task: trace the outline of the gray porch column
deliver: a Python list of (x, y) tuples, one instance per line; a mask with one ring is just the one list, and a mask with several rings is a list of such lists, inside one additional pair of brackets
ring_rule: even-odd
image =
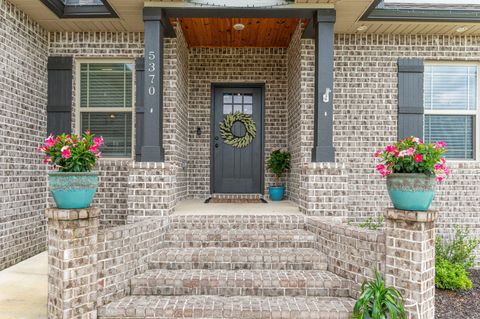
[(144, 15), (145, 68), (144, 85), (144, 111), (143, 144), (141, 150), (141, 161), (146, 162), (164, 162), (163, 136), (163, 50), (164, 26), (162, 23), (165, 18), (162, 8), (144, 8)]
[(335, 150), (333, 146), (333, 78), (334, 38), (335, 10), (331, 9), (327, 10), (318, 10), (315, 15), (314, 19), (315, 37), (315, 75), (314, 128), (314, 147), (312, 151), (312, 162), (335, 162)]

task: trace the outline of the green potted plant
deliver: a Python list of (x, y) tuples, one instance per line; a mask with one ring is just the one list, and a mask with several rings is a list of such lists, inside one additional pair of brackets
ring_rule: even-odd
[(363, 283), (361, 287), (361, 294), (354, 307), (353, 314), (353, 318), (358, 319), (405, 319), (406, 317), (403, 298), (400, 292), (394, 287), (386, 287), (383, 279), (381, 275), (378, 271), (375, 271), (375, 280)]
[(275, 201), (279, 201), (283, 199), (285, 191), (285, 186), (281, 184), (281, 179), (286, 173), (290, 168), (290, 164), (291, 154), (287, 151), (283, 151), (279, 149), (272, 152), (267, 162), (267, 166), (270, 171), (276, 176), (276, 184), (269, 187), (269, 196), (271, 200)]
[(420, 139), (415, 137), (410, 137), (388, 146), (383, 150), (379, 150), (375, 152), (375, 157), (379, 158), (383, 163), (376, 165), (377, 171), (383, 176), (387, 178), (387, 189), (390, 197), (395, 208), (403, 210), (418, 211), (424, 211), (428, 210), (434, 197), (436, 184), (443, 181), (449, 174), (445, 159), (442, 155), (447, 151), (445, 142), (425, 143)]
[(44, 163), (49, 165), (55, 170), (48, 173), (49, 188), (53, 198), (58, 208), (67, 209), (76, 209), (89, 207), (95, 194), (98, 184), (98, 173), (91, 171), (96, 163), (97, 159), (101, 157), (100, 147), (104, 144), (103, 137), (96, 137), (88, 130), (81, 136), (64, 134), (56, 136), (50, 135), (37, 150), (44, 155)]

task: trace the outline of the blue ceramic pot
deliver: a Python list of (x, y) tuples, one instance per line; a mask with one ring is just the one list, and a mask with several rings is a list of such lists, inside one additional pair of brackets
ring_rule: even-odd
[(90, 206), (97, 189), (98, 183), (98, 172), (49, 172), (48, 177), (50, 191), (58, 208), (67, 209), (75, 209), (86, 208)]
[(285, 191), (285, 187), (283, 186), (270, 186), (269, 189), (269, 196), (272, 201), (280, 201), (283, 199)]
[(393, 204), (396, 209), (412, 211), (427, 211), (431, 204), (435, 195), (436, 180), (435, 176), (430, 176), (423, 174), (413, 174), (404, 173), (400, 174), (392, 174), (387, 177), (387, 187), (389, 195)]

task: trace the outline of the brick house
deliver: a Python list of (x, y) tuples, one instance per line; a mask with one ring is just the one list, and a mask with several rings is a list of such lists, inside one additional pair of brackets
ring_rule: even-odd
[[(398, 239), (392, 229), (403, 228), (418, 235), (416, 226), (409, 229), (391, 211), (384, 231), (362, 231), (336, 221), (335, 216), (357, 222), (382, 215), (389, 204), (384, 182), (374, 171), (373, 151), (399, 138), (414, 135), (429, 141), (446, 140), (453, 177), (439, 187), (433, 208), (438, 210), (437, 231), (448, 238), (454, 225), (469, 226), (473, 234), (480, 237), (480, 127), (478, 82), (480, 54), (477, 5), (411, 4), (393, 0), (246, 1), (258, 6), (235, 7), (227, 0), (219, 6), (205, 0), (179, 1), (131, 0), (0, 0), (0, 131), (1, 137), (0, 270), (45, 250), (47, 240), (52, 245), (66, 239), (55, 237), (63, 222), (53, 219), (48, 236), (45, 212), (48, 206), (46, 169), (34, 152), (48, 133), (80, 132), (88, 128), (105, 138), (104, 158), (99, 162), (100, 184), (92, 217), (84, 232), (95, 239), (94, 287), (95, 303), (88, 296), (80, 311), (72, 306), (66, 319), (91, 311), (102, 318), (136, 317), (120, 313), (131, 300), (129, 294), (154, 294), (151, 287), (141, 285), (154, 279), (142, 274), (149, 266), (168, 262), (149, 257), (167, 241), (181, 241), (181, 234), (169, 234), (170, 229), (190, 229), (198, 233), (209, 225), (234, 229), (245, 221), (240, 217), (180, 217), (173, 214), (181, 202), (212, 198), (257, 198), (265, 196), (274, 179), (264, 166), (269, 153), (282, 147), (292, 153), (292, 169), (285, 181), (288, 199), (302, 214), (253, 218), (260, 229), (277, 230), (264, 240), (269, 243), (300, 239), (298, 245), (283, 249), (316, 248), (323, 255), (293, 254), (304, 262), (312, 259), (328, 271), (321, 279), (304, 276), (302, 280), (326, 282), (331, 274), (337, 282), (334, 291), (324, 296), (339, 298), (325, 303), (325, 316), (347, 316), (353, 292), (375, 265), (395, 277), (404, 266), (389, 253), (389, 237)], [(418, 255), (422, 269), (406, 277), (415, 284), (392, 283), (404, 289), (420, 308), (413, 316), (433, 317), (432, 246)], [(257, 126), (256, 138), (248, 147), (236, 151), (222, 142), (217, 124), (224, 116), (237, 111), (251, 115)], [(421, 239), (404, 238), (408, 244), (432, 243), (433, 218), (421, 223)], [(319, 305), (308, 299), (284, 299), (282, 304), (307, 312)], [(284, 311), (278, 300), (247, 300), (247, 304), (267, 302), (270, 310)], [(189, 310), (220, 300), (198, 299), (191, 302)], [(295, 233), (298, 228), (316, 235), (313, 243), (305, 233)], [(175, 280), (179, 278), (165, 272), (153, 275)], [(247, 232), (241, 236), (248, 242), (258, 238)], [(250, 275), (254, 279), (268, 281), (265, 274)], [(140, 275), (135, 286), (131, 281), (133, 275)], [(307, 264), (306, 270), (323, 270)], [(233, 129), (242, 136), (241, 125)], [(401, 261), (415, 259), (413, 253)], [(429, 277), (416, 281), (415, 275)], [(238, 306), (249, 308), (239, 299)], [(270, 251), (271, 256), (286, 253)], [(156, 298), (145, 301), (160, 304)]]

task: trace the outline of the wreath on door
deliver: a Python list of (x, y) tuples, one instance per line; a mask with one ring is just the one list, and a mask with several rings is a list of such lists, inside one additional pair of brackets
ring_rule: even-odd
[[(241, 112), (236, 112), (232, 114), (228, 114), (220, 124), (220, 134), (225, 144), (231, 145), (232, 147), (239, 148), (243, 148), (247, 146), (252, 142), (256, 135), (256, 125), (252, 118), (248, 115)], [(241, 136), (235, 135), (232, 131), (233, 125), (238, 122), (241, 123), (245, 128), (245, 135)]]

